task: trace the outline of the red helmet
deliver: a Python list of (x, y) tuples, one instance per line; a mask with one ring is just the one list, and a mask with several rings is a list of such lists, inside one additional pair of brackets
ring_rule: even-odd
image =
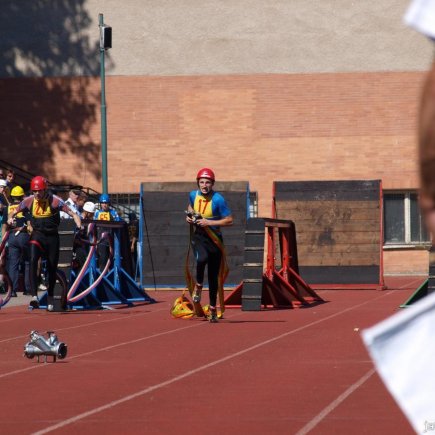
[(203, 168), (199, 170), (199, 171), (196, 178), (198, 180), (201, 178), (205, 178), (209, 179), (214, 182), (215, 180), (215, 175), (213, 171), (211, 169), (207, 168)]
[(34, 191), (38, 191), (47, 189), (47, 182), (45, 178), (41, 176), (35, 176), (31, 181), (31, 190)]

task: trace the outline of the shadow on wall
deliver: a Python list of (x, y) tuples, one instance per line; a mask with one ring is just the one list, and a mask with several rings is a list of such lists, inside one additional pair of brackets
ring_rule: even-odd
[[(100, 145), (91, 138), (91, 129), (96, 125), (100, 104), (100, 93), (99, 78), (100, 71), (98, 39), (98, 17), (90, 17), (86, 9), (86, 0), (22, 0), (2, 2), (0, 10), (0, 27), (2, 31), (0, 42), (0, 141), (2, 159), (31, 172), (43, 174), (52, 180), (66, 181), (81, 169), (80, 165), (68, 174), (56, 174), (54, 167), (54, 154), (72, 153), (95, 178), (101, 179), (100, 161)], [(111, 68), (110, 59), (107, 55), (106, 71)], [(89, 35), (96, 35), (91, 41)]]

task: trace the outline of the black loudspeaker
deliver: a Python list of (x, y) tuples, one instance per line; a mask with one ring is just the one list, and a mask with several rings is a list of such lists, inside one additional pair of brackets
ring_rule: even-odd
[(104, 26), (100, 26), (100, 49), (107, 49), (112, 48), (112, 29), (110, 26), (102, 25)]

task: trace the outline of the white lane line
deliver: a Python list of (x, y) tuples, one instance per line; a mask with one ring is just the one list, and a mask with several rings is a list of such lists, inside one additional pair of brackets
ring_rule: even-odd
[[(106, 404), (87, 411), (64, 420), (33, 433), (33, 435), (41, 435), (64, 427), (95, 414), (101, 412), (149, 393), (156, 390), (167, 386), (205, 370), (259, 348), (321, 323), (375, 301), (392, 293), (390, 290), (378, 297), (346, 309), (287, 332), (244, 349), (204, 365), (200, 366), (195, 369), (187, 371), (179, 375), (157, 384), (148, 387), (137, 392)], [(88, 352), (90, 354), (95, 352)]]
[(30, 316), (24, 317), (25, 313), (23, 313), (23, 315), (11, 318), (3, 319), (0, 320), (0, 324), (1, 324), (13, 321), (20, 320), (28, 320), (32, 318)]
[[(19, 307), (23, 306), (23, 311), (15, 313), (10, 313), (10, 315), (16, 317), (8, 318), (0, 318), (0, 324), (13, 321), (34, 319), (36, 317), (41, 318), (46, 310), (42, 309), (40, 311), (36, 310), (35, 313), (28, 309), (28, 303), (23, 305), (18, 305)], [(84, 313), (89, 313), (90, 311), (94, 311), (94, 313), (98, 313), (98, 311), (92, 310), (72, 310), (68, 312), (62, 313), (58, 313), (64, 315), (68, 314), (72, 315)], [(121, 313), (123, 308), (114, 309), (110, 305), (106, 306), (104, 311), (99, 311), (107, 313), (110, 311), (112, 314), (117, 311)], [(125, 309), (132, 308), (148, 307), (154, 304), (149, 304), (143, 303), (143, 304), (131, 307), (125, 307)], [(56, 315), (55, 313), (49, 313), (50, 317)], [(1, 308), (0, 311), (3, 310), (6, 308)], [(18, 307), (16, 306), (12, 306), (11, 308)], [(151, 310), (147, 312), (152, 312)], [(41, 315), (41, 317), (38, 316)]]
[[(147, 336), (141, 337), (137, 339), (132, 340), (119, 343), (101, 348), (95, 349), (92, 351), (86, 352), (69, 357), (68, 358), (69, 360), (78, 358), (113, 349), (119, 347), (137, 343), (143, 341), (167, 335), (184, 330), (199, 326), (204, 325), (204, 322), (194, 322), (196, 323), (187, 326), (166, 331)], [(44, 367), (47, 367), (51, 364), (35, 364), (35, 365), (21, 369), (15, 370), (11, 372), (7, 372), (0, 375), (0, 379), (6, 377), (16, 374), (22, 373), (31, 370)], [(238, 315), (230, 317), (231, 318), (241, 314), (236, 314)]]
[[(399, 290), (406, 288), (410, 288), (410, 289), (414, 288), (414, 285), (418, 283), (423, 284), (424, 280), (424, 278), (420, 277), (421, 278), (417, 278), (412, 281), (405, 284), (399, 287), (392, 289), (386, 289), (389, 290), (395, 290), (393, 289)], [(414, 289), (417, 290), (417, 288)]]
[(294, 435), (305, 435), (315, 428), (325, 417), (333, 411), (355, 391), (361, 386), (375, 373), (375, 369), (371, 369), (362, 377), (334, 400), (302, 428)]
[[(163, 308), (158, 310), (152, 311), (148, 311), (139, 313), (135, 313), (128, 315), (120, 315), (120, 317), (105, 319), (100, 321), (92, 322), (87, 323), (73, 326), (56, 329), (56, 332), (61, 331), (76, 329), (100, 324), (105, 323), (109, 323), (114, 321), (123, 320), (127, 320), (131, 318), (163, 311), (167, 311), (167, 308)], [(19, 339), (23, 339), (28, 338), (29, 334), (25, 335), (17, 336), (3, 339), (0, 340), (0, 343), (2, 343)]]

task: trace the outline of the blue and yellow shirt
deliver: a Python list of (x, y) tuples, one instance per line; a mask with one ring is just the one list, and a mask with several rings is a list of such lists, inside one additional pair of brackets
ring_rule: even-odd
[(115, 221), (119, 221), (121, 220), (118, 214), (117, 213), (114, 209), (109, 209), (108, 211), (104, 211), (100, 209), (95, 212), (94, 217), (95, 220)]
[[(190, 192), (189, 199), (190, 206), (192, 207), (195, 212), (200, 214), (204, 218), (211, 220), (219, 220), (223, 218), (231, 215), (231, 211), (228, 206), (224, 198), (220, 193), (212, 191), (206, 196), (202, 194), (200, 190), (195, 190)], [(215, 231), (221, 232), (218, 226), (211, 227)]]

